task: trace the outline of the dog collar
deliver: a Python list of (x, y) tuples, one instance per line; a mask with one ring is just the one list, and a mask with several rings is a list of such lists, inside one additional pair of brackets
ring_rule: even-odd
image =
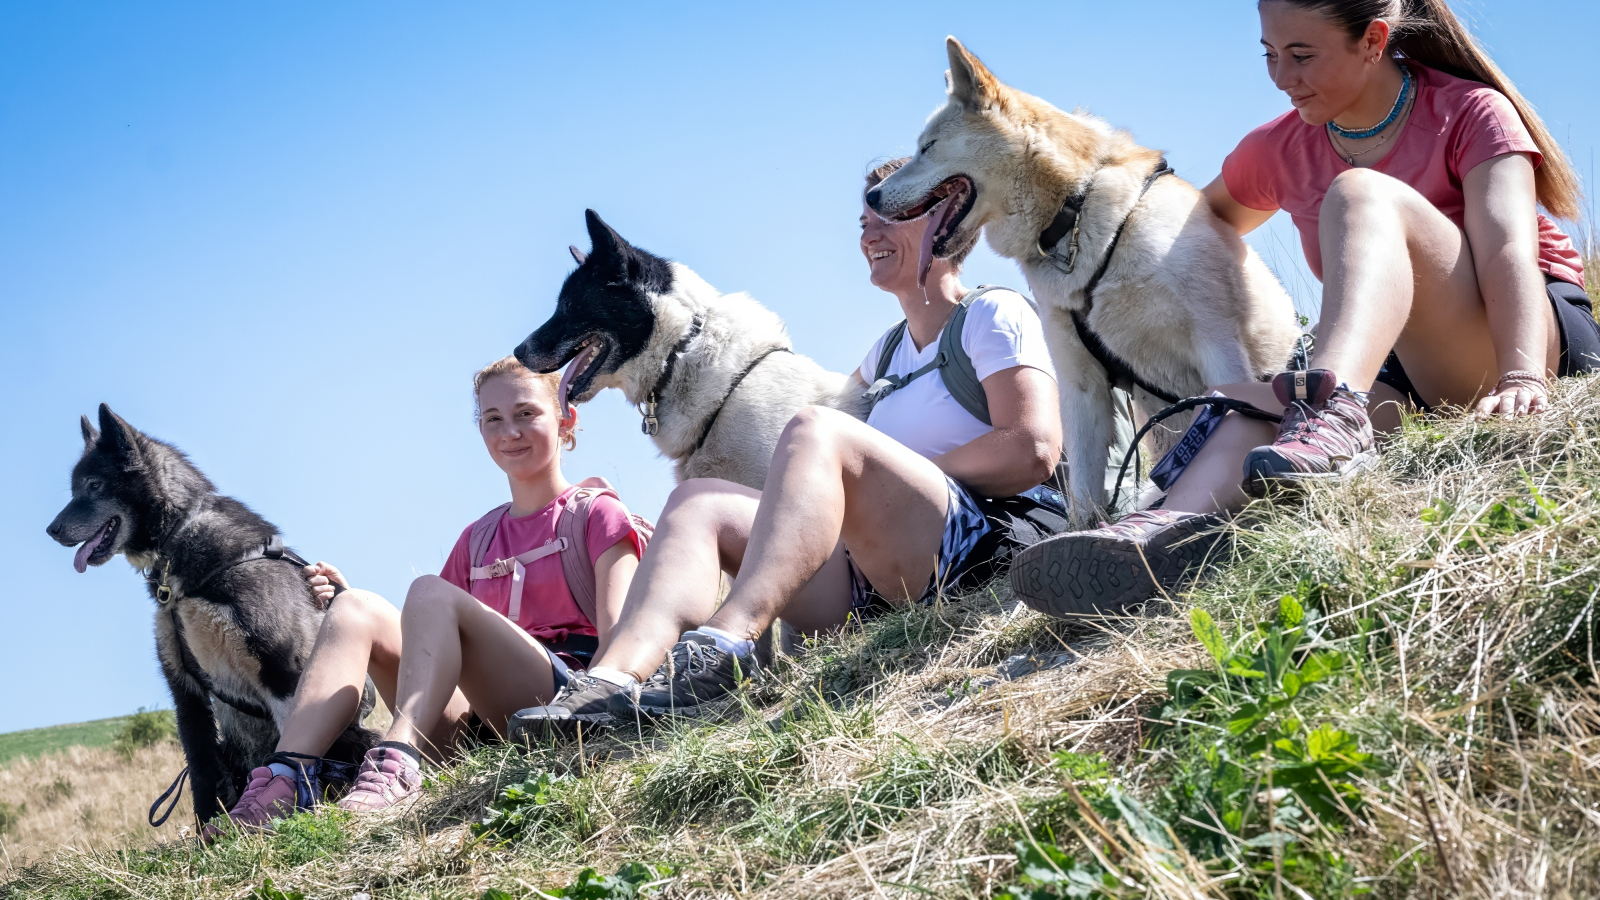
[[(1081, 213), (1087, 201), (1089, 190), (1087, 185), (1083, 190), (1068, 196), (1063, 202), (1060, 210), (1039, 236), (1038, 247), (1040, 255), (1049, 261), (1064, 274), (1072, 274), (1079, 250), (1079, 232)], [(1173, 173), (1165, 157), (1161, 157), (1154, 171), (1147, 177), (1139, 194), (1140, 199), (1155, 181), (1164, 175)], [(1058, 252), (1057, 246), (1070, 235), (1065, 252)], [(1093, 173), (1087, 183), (1092, 184)], [(1118, 235), (1123, 227), (1119, 224)]]
[(642, 419), (641, 430), (645, 435), (654, 436), (658, 433), (659, 425), (656, 413), (658, 396), (663, 392), (670, 381), (678, 358), (686, 351), (688, 346), (703, 328), (703, 317), (697, 312), (693, 317), (690, 328), (668, 355), (661, 373), (655, 384), (648, 393), (641, 410)]

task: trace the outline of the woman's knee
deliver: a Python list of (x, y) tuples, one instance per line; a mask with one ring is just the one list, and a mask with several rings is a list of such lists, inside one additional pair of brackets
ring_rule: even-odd
[(401, 613), (404, 619), (412, 619), (419, 615), (434, 615), (441, 611), (453, 611), (462, 593), (459, 588), (439, 576), (430, 574), (421, 576), (413, 580), (408, 590), (406, 601)]
[(1326, 193), (1320, 212), (1320, 218), (1325, 222), (1331, 217), (1342, 217), (1354, 210), (1365, 212), (1384, 210), (1399, 212), (1406, 204), (1408, 193), (1415, 194), (1414, 190), (1398, 179), (1369, 169), (1353, 168), (1335, 177)]
[(660, 515), (658, 525), (670, 522), (679, 525), (700, 523), (710, 525), (722, 520), (736, 506), (749, 504), (747, 489), (728, 481), (714, 478), (691, 478), (680, 483), (673, 489)]
[(837, 410), (819, 406), (809, 406), (801, 409), (787, 423), (779, 439), (777, 452), (832, 449), (836, 447), (852, 426), (860, 426), (859, 420)]
[(382, 625), (394, 611), (392, 606), (381, 596), (369, 591), (358, 589), (346, 589), (338, 594), (328, 610), (325, 621), (332, 623), (329, 627), (344, 628), (361, 628), (369, 631)]

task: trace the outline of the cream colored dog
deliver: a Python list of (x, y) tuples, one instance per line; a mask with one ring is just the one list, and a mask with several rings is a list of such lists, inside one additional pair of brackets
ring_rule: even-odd
[(1002, 84), (953, 37), (948, 38), (948, 101), (929, 118), (914, 158), (867, 195), (868, 205), (888, 219), (905, 220), (927, 215), (931, 223), (922, 246), (922, 269), (975, 243), (982, 229), (995, 252), (1018, 261), (1036, 299), (1059, 380), (1067, 459), (1076, 513), (1087, 519), (1106, 503), (1103, 479), (1113, 431), (1112, 386), (1131, 388), (1142, 420), (1165, 405), (1164, 397), (1196, 396), (1211, 386), (1260, 379), (1283, 370), (1298, 334), (1291, 300), (1271, 272), (1231, 227), (1216, 217), (1195, 187), (1163, 171), (1162, 154), (1137, 145), (1129, 134), (1083, 113), (1069, 113)]

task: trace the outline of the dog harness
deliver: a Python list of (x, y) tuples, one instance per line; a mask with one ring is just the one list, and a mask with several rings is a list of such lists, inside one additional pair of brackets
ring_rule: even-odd
[[(1117, 226), (1099, 266), (1083, 289), (1083, 310), (1070, 313), (1079, 339), (1105, 372), (1110, 383), (1127, 391), (1136, 386), (1169, 404), (1178, 402), (1179, 396), (1174, 392), (1161, 388), (1139, 375), (1132, 365), (1110, 349), (1088, 323), (1087, 318), (1092, 312), (1094, 292), (1106, 273), (1129, 217), (1155, 181), (1174, 172), (1163, 157), (1144, 182), (1134, 206)], [(1040, 235), (1038, 245), (1040, 254), (1063, 274), (1072, 274), (1077, 260), (1082, 210), (1088, 201), (1088, 187), (1064, 200), (1061, 209)], [(1063, 239), (1068, 239), (1065, 253), (1057, 249)]]
[[(602, 478), (595, 477), (579, 482), (579, 489), (566, 498), (557, 520), (557, 537), (542, 546), (512, 557), (483, 564), (500, 522), (510, 507), (510, 503), (501, 504), (471, 525), (468, 542), (471, 582), (511, 576), (512, 582), (507, 618), (514, 623), (519, 621), (527, 566), (536, 560), (559, 553), (566, 584), (581, 612), (593, 623), (597, 620), (596, 600), (597, 590), (594, 569), (587, 543), (587, 521), (595, 500), (606, 495), (621, 502), (615, 490)], [(551, 649), (580, 656), (592, 656), (598, 644), (595, 638), (575, 634), (566, 644)], [(629, 517), (642, 551), (653, 534), (653, 524), (648, 520), (630, 512)]]

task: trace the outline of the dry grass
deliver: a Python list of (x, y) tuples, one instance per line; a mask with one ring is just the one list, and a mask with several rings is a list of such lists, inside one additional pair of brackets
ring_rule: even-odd
[[(367, 892), (378, 898), (478, 898), (490, 886), (524, 898), (565, 885), (585, 865), (608, 873), (629, 860), (680, 866), (659, 897), (999, 897), (1016, 879), (1018, 838), (1057, 845), (1100, 880), (1095, 897), (1452, 897), (1600, 897), (1600, 674), (1594, 662), (1595, 606), (1600, 594), (1600, 379), (1570, 379), (1559, 385), (1552, 413), (1524, 421), (1416, 420), (1386, 449), (1382, 471), (1295, 503), (1254, 509), (1215, 579), (1141, 617), (1096, 625), (1053, 622), (1017, 606), (1000, 586), (979, 596), (893, 614), (778, 663), (776, 677), (754, 683), (721, 720), (640, 733), (627, 728), (577, 747), (484, 748), (435, 773), (423, 797), (394, 812), (352, 820), (333, 812), (295, 818), (272, 836), (248, 836), (203, 850), (179, 841), (132, 851), (70, 846), (14, 874), (0, 897), (246, 898), (268, 877), (313, 899)], [(1283, 756), (1251, 756), (1245, 738), (1215, 724), (1242, 711), (1240, 695), (1217, 691), (1218, 717), (1165, 713), (1168, 672), (1211, 666), (1190, 628), (1189, 609), (1206, 609), (1237, 648), (1254, 646), (1252, 624), (1269, 618), (1287, 592), (1314, 608), (1312, 644), (1347, 661), (1324, 682), (1295, 696), (1273, 719), (1295, 735), (1326, 727), (1348, 733), (1370, 761), (1352, 772), (1341, 813), (1283, 819), (1297, 795), (1267, 790)], [(504, 786), (543, 773), (555, 779), (513, 839), (475, 837), (470, 827)], [(1218, 759), (1264, 766), (1244, 799), (1266, 805), (1265, 826), (1206, 831), (1224, 801)]]
[(164, 790), (184, 765), (182, 752), (175, 743), (166, 742), (139, 750), (130, 760), (111, 747), (72, 747), (58, 753), (17, 760), (0, 770), (0, 802), (24, 810), (14, 831), (0, 836), (6, 863), (15, 870), (49, 851), (68, 846), (99, 851), (117, 847), (144, 847), (179, 837), (179, 825), (193, 821), (187, 794), (168, 822), (159, 831), (146, 825), (146, 812), (152, 800)]

